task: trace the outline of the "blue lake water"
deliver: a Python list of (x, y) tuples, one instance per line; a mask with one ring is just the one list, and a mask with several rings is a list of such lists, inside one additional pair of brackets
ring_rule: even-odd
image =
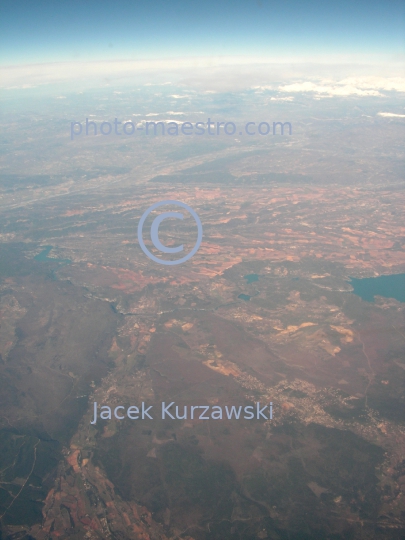
[(381, 296), (387, 298), (393, 298), (401, 302), (405, 302), (405, 274), (395, 274), (393, 275), (385, 275), (373, 278), (364, 278), (360, 279), (354, 278), (350, 278), (350, 282), (354, 289), (353, 293), (357, 295), (367, 302), (374, 302), (374, 296)]
[(244, 276), (244, 279), (246, 279), (248, 284), (255, 282), (257, 282), (259, 280), (259, 276), (256, 274), (252, 273)]
[(56, 262), (64, 264), (71, 264), (71, 260), (69, 259), (60, 259), (52, 258), (48, 257), (48, 256), (50, 252), (53, 248), (53, 246), (45, 246), (43, 250), (38, 254), (34, 257), (34, 260), (41, 262)]
[(251, 297), (251, 296), (244, 294), (240, 294), (238, 297), (238, 298), (243, 300), (245, 301), (249, 301)]

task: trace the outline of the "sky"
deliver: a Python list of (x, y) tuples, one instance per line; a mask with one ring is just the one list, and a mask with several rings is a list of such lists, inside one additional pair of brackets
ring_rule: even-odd
[(315, 57), (320, 54), (332, 57), (362, 56), (366, 58), (401, 58), (405, 49), (405, 2), (401, 0), (339, 0), (335, 1), (281, 0), (114, 0), (1, 0), (0, 5), (0, 64), (4, 66), (68, 61), (133, 60), (182, 57), (250, 56), (268, 58)]

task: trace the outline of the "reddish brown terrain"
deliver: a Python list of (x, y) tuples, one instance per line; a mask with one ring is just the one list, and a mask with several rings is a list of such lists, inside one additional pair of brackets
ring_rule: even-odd
[[(393, 286), (387, 293), (362, 297), (353, 280), (405, 274), (405, 197), (398, 161), (400, 127), (380, 119), (375, 127), (361, 114), (354, 120), (329, 121), (321, 128), (306, 116), (297, 127), (297, 139), (260, 140), (240, 146), (237, 140), (204, 141), (205, 147), (157, 137), (120, 142), (88, 138), (67, 149), (61, 134), (56, 138), (45, 175), (40, 147), (32, 154), (18, 154), (7, 165), (13, 171), (0, 193), (0, 514), (1, 532), (6, 539), (252, 540), (257, 538), (275, 540), (402, 540), (405, 527), (405, 303)], [(161, 266), (142, 253), (136, 233), (140, 218), (151, 205), (162, 200), (181, 200), (196, 211), (203, 225), (203, 240), (197, 253), (183, 265)], [(272, 403), (272, 419), (191, 419), (190, 407), (253, 407)], [(161, 223), (160, 240), (169, 247), (182, 243), (188, 253), (198, 237), (195, 223), (185, 211), (185, 219)], [(153, 419), (101, 419), (92, 424), (95, 403), (109, 408), (153, 405)], [(188, 409), (187, 419), (161, 419), (161, 402)], [(145, 222), (144, 241), (150, 251), (161, 258), (149, 239), (153, 213)], [(97, 166), (89, 159), (98, 155)]]

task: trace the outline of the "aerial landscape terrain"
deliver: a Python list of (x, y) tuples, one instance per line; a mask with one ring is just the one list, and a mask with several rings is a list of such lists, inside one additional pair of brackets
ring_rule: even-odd
[[(272, 119), (292, 122), (293, 134), (239, 140), (225, 135), (195, 140), (142, 135), (120, 140), (99, 137), (69, 140), (69, 121), (52, 128), (55, 98), (45, 115), (34, 111), (44, 105), (33, 95), (31, 113), (14, 114), (16, 124), (3, 130), (4, 143), (13, 146), (14, 152), (2, 156), (0, 344), (1, 364), (1, 522), (7, 538), (189, 538), (287, 538), (402, 538), (405, 524), (405, 343), (403, 281), (405, 269), (405, 191), (399, 157), (404, 127), (402, 119), (377, 115), (385, 98), (352, 98), (351, 108), (340, 98), (315, 101), (302, 94), (270, 107)], [(138, 245), (136, 230), (140, 217), (154, 202), (181, 200), (196, 211), (203, 225), (204, 238), (196, 256), (178, 266), (159, 265), (147, 258)], [(101, 419), (92, 424), (94, 402), (113, 407), (149, 404), (158, 413), (160, 402), (208, 407), (273, 403), (272, 419), (204, 420), (197, 418)], [(162, 243), (176, 245), (179, 238), (188, 250), (195, 244), (196, 226), (186, 218), (184, 223), (167, 222), (161, 226)], [(240, 111), (251, 102), (251, 118), (278, 93), (257, 89), (233, 97), (233, 120), (243, 122)], [(150, 110), (150, 87), (136, 91), (139, 115), (174, 106), (179, 87), (156, 91), (163, 105)], [(229, 96), (197, 94), (186, 102), (189, 109), (207, 108), (211, 117), (226, 117), (220, 105)], [(108, 88), (91, 107), (102, 122), (104, 97), (116, 100), (115, 110), (124, 109), (135, 98), (128, 88), (112, 97)], [(379, 276), (392, 276), (393, 281), (378, 286)], [(66, 96), (63, 107), (73, 106), (75, 96)], [(32, 126), (43, 131), (42, 138), (33, 137)], [(19, 108), (19, 101), (10, 97), (10, 107)], [(369, 279), (371, 293), (361, 293)]]
[(319, 0), (170, 0), (125, 0), (47, 1), (14, 0), (0, 5), (0, 540), (405, 540), (405, 5), (403, 0), (366, 0), (326, 2)]

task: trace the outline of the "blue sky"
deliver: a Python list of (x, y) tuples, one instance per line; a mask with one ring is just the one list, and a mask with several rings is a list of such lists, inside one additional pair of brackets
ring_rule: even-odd
[(79, 60), (139, 59), (192, 56), (237, 55), (272, 57), (319, 54), (379, 54), (398, 55), (404, 51), (405, 20), (403, 0), (377, 1), (373, 0), (325, 1), (286, 0), (277, 2), (266, 0), (174, 0), (129, 0), (79, 0), (2, 0), (0, 16), (0, 61), (3, 65), (44, 62)]

